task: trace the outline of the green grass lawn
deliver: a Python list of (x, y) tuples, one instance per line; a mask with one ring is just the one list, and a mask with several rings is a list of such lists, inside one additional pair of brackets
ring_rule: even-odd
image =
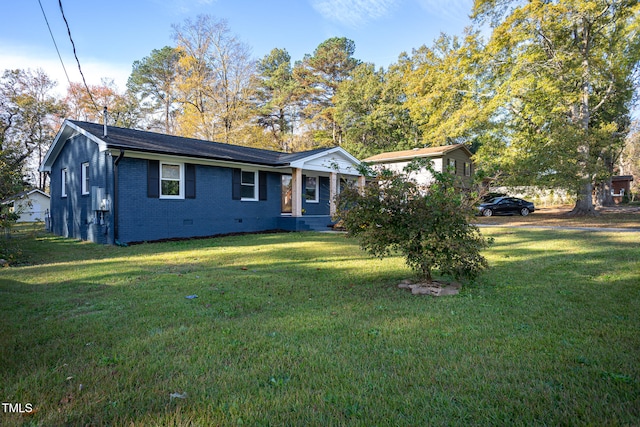
[(413, 277), (400, 258), (374, 260), (359, 250), (356, 242), (340, 234), (301, 233), (239, 236), (214, 239), (140, 245), (126, 248), (100, 246), (38, 233), (10, 240), (23, 264), (0, 269), (0, 400), (33, 405), (33, 414), (0, 413), (0, 425), (124, 425), (131, 426), (164, 425), (366, 425), (640, 425), (640, 234), (494, 228), (482, 231), (496, 241), (485, 253), (492, 267), (474, 283), (465, 283), (460, 295), (440, 298), (416, 296), (395, 287), (400, 280)]

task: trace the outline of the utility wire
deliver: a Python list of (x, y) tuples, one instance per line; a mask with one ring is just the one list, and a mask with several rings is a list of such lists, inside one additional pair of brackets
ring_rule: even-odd
[(71, 85), (71, 82), (65, 66), (63, 61), (59, 50), (53, 34), (47, 18), (46, 14), (42, 5), (41, 0), (37, 0), (40, 6), (42, 12), (47, 26), (60, 61), (69, 85)]
[(73, 49), (74, 56), (76, 60), (80, 74), (82, 78), (84, 85), (96, 111), (96, 112), (100, 113), (100, 110), (95, 101), (87, 84), (83, 73), (81, 67), (76, 51), (75, 44), (72, 37), (68, 22), (64, 14), (63, 8), (61, 0), (58, 0), (59, 6), (62, 16), (67, 28), (67, 30)]

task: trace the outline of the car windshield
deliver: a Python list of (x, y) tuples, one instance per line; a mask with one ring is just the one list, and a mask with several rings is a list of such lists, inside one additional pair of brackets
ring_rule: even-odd
[(502, 197), (496, 197), (492, 199), (487, 203), (491, 204), (495, 204), (499, 202), (504, 198)]

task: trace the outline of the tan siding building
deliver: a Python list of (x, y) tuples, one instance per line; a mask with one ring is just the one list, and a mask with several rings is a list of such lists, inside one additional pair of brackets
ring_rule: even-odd
[[(375, 167), (383, 167), (395, 171), (400, 171), (414, 159), (423, 158), (431, 160), (435, 171), (441, 172), (451, 170), (457, 177), (458, 175), (466, 186), (471, 183), (475, 169), (472, 158), (472, 154), (464, 144), (454, 144), (445, 146), (431, 147), (400, 151), (383, 153), (364, 159), (363, 162), (371, 164)], [(433, 178), (430, 172), (423, 169), (416, 178), (419, 183), (424, 184), (428, 184)]]

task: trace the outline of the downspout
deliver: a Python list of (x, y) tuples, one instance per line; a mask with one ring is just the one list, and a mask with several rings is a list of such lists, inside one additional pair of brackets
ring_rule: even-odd
[(120, 149), (120, 153), (114, 162), (114, 198), (113, 203), (114, 235), (114, 242), (116, 245), (120, 245), (119, 238), (119, 217), (118, 213), (119, 209), (119, 179), (118, 166), (120, 162), (124, 156), (125, 152), (123, 149)]

